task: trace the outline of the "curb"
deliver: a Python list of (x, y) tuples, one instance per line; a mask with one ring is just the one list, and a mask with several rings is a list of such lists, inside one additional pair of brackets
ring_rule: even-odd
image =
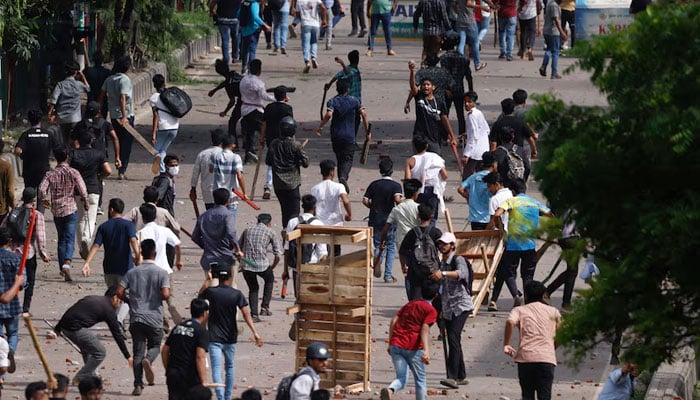
[(687, 347), (679, 351), (678, 360), (672, 364), (663, 363), (653, 376), (644, 399), (647, 400), (667, 400), (684, 399), (689, 400), (693, 398), (693, 393), (697, 378), (697, 372), (695, 358), (695, 352), (691, 347)]

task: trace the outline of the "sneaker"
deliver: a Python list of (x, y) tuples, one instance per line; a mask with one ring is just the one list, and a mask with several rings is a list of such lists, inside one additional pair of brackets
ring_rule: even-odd
[(9, 373), (14, 373), (16, 370), (16, 363), (13, 350), (9, 350), (8, 354), (8, 358), (9, 364), (7, 371)]
[(153, 369), (150, 361), (146, 358), (144, 358), (141, 363), (143, 368), (144, 374), (149, 387), (154, 385), (154, 378), (155, 380)]
[(100, 207), (98, 207), (97, 211), (97, 215), (104, 215), (104, 212), (102, 208)]
[(498, 311), (498, 309), (497, 305), (495, 301), (491, 301), (489, 304), (488, 309), (488, 311)]
[(272, 314), (270, 310), (266, 308), (262, 308), (260, 315), (267, 316), (272, 316)]
[(366, 29), (362, 29), (358, 35), (357, 37), (359, 38), (363, 38), (367, 33)]
[(508, 61), (512, 61), (513, 59), (514, 58), (510, 55), (508, 55), (507, 57), (506, 55), (506, 60)]
[(346, 36), (350, 37), (355, 36), (357, 34), (357, 30), (351, 30), (351, 32)]
[(253, 163), (257, 163), (259, 160), (259, 158), (257, 154), (249, 151), (247, 152), (246, 153), (246, 159), (247, 159)]
[(545, 66), (541, 66), (539, 69), (539, 74), (544, 77), (546, 77), (547, 73), (546, 72), (546, 68)]
[(293, 25), (289, 25), (288, 27), (289, 35), (290, 38), (296, 38), (297, 36)]
[(305, 74), (309, 73), (310, 67), (311, 69), (311, 64), (307, 61), (306, 63), (305, 61), (305, 66), (303, 70), (304, 75)]
[(139, 396), (141, 395), (143, 391), (143, 388), (144, 387), (136, 385), (138, 386), (135, 386), (132, 392), (132, 396)]
[(391, 56), (395, 56), (396, 54), (396, 52), (392, 50), (388, 50), (387, 53), (387, 55)]
[(272, 47), (271, 43), (267, 43), (266, 48), (268, 50), (270, 50)]
[(332, 46), (330, 45), (325, 45), (325, 50), (332, 50)]
[(534, 61), (534, 56), (532, 50), (528, 50), (527, 55), (529, 61)]
[(367, 50), (366, 55), (368, 57), (372, 57), (372, 55), (373, 51), (371, 50)]
[(440, 384), (449, 388), (456, 389), (458, 389), (458, 385), (456, 380), (452, 379), (444, 379), (440, 381)]
[(80, 257), (84, 260), (86, 260), (89, 252), (89, 243), (83, 240), (81, 240), (79, 244), (79, 253)]
[(255, 323), (259, 323), (263, 321), (258, 317), (260, 316), (254, 315), (252, 317), (252, 321)]
[(558, 74), (553, 74), (551, 77), (551, 79), (562, 79), (562, 76)]
[(264, 188), (263, 199), (265, 200), (269, 200), (271, 197), (271, 192), (269, 188)]
[(317, 58), (312, 58), (311, 61), (312, 67), (315, 69), (319, 68), (318, 67), (318, 63), (316, 59)]
[(279, 51), (279, 49), (278, 48), (274, 48), (272, 52), (274, 53), (278, 53)]
[(120, 180), (128, 180), (127, 176), (125, 174), (121, 173), (119, 173), (118, 178)]
[(392, 398), (393, 390), (389, 388), (382, 388), (380, 392), (380, 400), (391, 400)]
[(522, 296), (519, 296), (519, 295), (514, 298), (514, 303), (513, 308), (521, 306), (523, 304), (523, 300)]
[(456, 383), (461, 386), (470, 384), (469, 383), (469, 381), (465, 378), (463, 379), (457, 380)]
[(286, 55), (287, 53), (286, 54), (286, 50), (283, 46), (281, 49), (280, 47), (280, 52), (282, 55)]
[(501, 53), (498, 58), (499, 59), (506, 59), (506, 55), (505, 53)]
[(479, 66), (475, 68), (475, 71), (479, 71), (485, 69), (488, 64), (485, 62), (484, 62), (479, 65)]
[(391, 276), (390, 278), (385, 278), (384, 281), (386, 283), (393, 283), (397, 282), (397, 279), (395, 277)]
[(70, 273), (71, 266), (67, 264), (64, 264), (61, 269), (61, 274), (66, 282), (72, 282), (72, 279)]

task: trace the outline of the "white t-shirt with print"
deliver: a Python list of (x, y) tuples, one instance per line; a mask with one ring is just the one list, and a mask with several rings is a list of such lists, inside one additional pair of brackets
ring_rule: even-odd
[(157, 108), (158, 115), (159, 119), (158, 124), (158, 130), (170, 130), (179, 128), (179, 119), (173, 115), (167, 112), (167, 108), (160, 98), (160, 93), (156, 92), (150, 97), (149, 102), (151, 106)]
[[(494, 216), (496, 211), (505, 200), (513, 197), (511, 189), (506, 188), (501, 188), (498, 192), (491, 197), (489, 203), (489, 215)], [(508, 218), (508, 212), (504, 212), (501, 216), (503, 227), (505, 232), (507, 232), (509, 216)]]

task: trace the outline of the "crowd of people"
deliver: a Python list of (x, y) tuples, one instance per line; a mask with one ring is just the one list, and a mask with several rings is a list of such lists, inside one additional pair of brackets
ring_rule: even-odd
[[(221, 116), (233, 109), (227, 130), (211, 130), (211, 145), (196, 155), (188, 197), (195, 203), (201, 197), (206, 205), (190, 235), (176, 220), (175, 183), (181, 161), (167, 150), (179, 131), (179, 123), (159, 98), (166, 84), (163, 75), (153, 76), (155, 94), (148, 100), (153, 112), (151, 139), (156, 151), (153, 182), (143, 191), (143, 204), (126, 211), (123, 199), (108, 199), (107, 221), (97, 226), (95, 217), (101, 214), (104, 179), (111, 174), (107, 141), (112, 140), (118, 179), (125, 180), (133, 138), (126, 127), (135, 123), (129, 57), (116, 59), (112, 75), (78, 71), (72, 63), (50, 99), (48, 128), (43, 128), (41, 111), (28, 112), (30, 127), (16, 143), (15, 153), (23, 159), (24, 190), (18, 207), (10, 189), (0, 200), (0, 268), (0, 319), (8, 340), (0, 340), (0, 367), (13, 373), (20, 312), (30, 312), (38, 258), (51, 262), (46, 242), (44, 208), (50, 209), (57, 232), (57, 263), (61, 277), (72, 282), (76, 241), (84, 277), (94, 273), (91, 264), (102, 247), (105, 295), (85, 296), (67, 309), (53, 330), (80, 349), (84, 364), (72, 379), (57, 374), (52, 398), (66, 393), (69, 384), (78, 386), (82, 399), (98, 398), (103, 386), (97, 371), (108, 353), (90, 327), (105, 322), (134, 376), (132, 396), (144, 395), (155, 382), (154, 361), (161, 355), (170, 399), (209, 399), (211, 382), (218, 400), (229, 399), (233, 396), (239, 311), (258, 347), (264, 344), (255, 324), (270, 316), (275, 269), (282, 262), (282, 279), (293, 278), (296, 295), (298, 263), (327, 263), (330, 254), (340, 256), (341, 248), (287, 241), (285, 236), (301, 224), (339, 226), (353, 220), (349, 182), (361, 123), (367, 140), (372, 139), (371, 126), (363, 104), (359, 51), (351, 51), (325, 88), (336, 87), (315, 132), (320, 137), (329, 124), (331, 148), (336, 158), (319, 161), (320, 179), (307, 193), (301, 194), (302, 170), (311, 164), (303, 144), (296, 140), (297, 127), (289, 96), (295, 88), (280, 86), (267, 90), (262, 77), (262, 61), (254, 57), (260, 28), (273, 32), (274, 50), (286, 54), (288, 16), (297, 13), (301, 26), (305, 73), (317, 67), (316, 52), (320, 28), (325, 26), (326, 50), (331, 48), (333, 18), (344, 12), (341, 4), (319, 0), (268, 1), (262, 9), (256, 0), (246, 0), (236, 7), (229, 1), (213, 0), (210, 7), (223, 38), (222, 59), (216, 62), (216, 71), (226, 79), (208, 94), (225, 88), (229, 101)], [(423, 19), (423, 54), (420, 66), (410, 61), (405, 112), (416, 111), (412, 139), (414, 154), (403, 161), (402, 183), (393, 179), (395, 161), (388, 154), (378, 157), (379, 178), (369, 184), (362, 197), (374, 233), (375, 275), (389, 285), (398, 281), (393, 268), (397, 253), (408, 301), (390, 322), (388, 348), (397, 378), (380, 391), (382, 400), (387, 400), (407, 385), (409, 370), (414, 375), (416, 400), (427, 398), (426, 365), (431, 363), (429, 329), (436, 323), (447, 345), (446, 378), (439, 383), (452, 389), (468, 383), (462, 346), (463, 327), (474, 308), (471, 285), (475, 275), (468, 260), (456, 252), (457, 237), (436, 227), (449, 199), (445, 189), (449, 174), (456, 173), (462, 182), (457, 193), (467, 200), (471, 230), (497, 229), (506, 232), (506, 243), (490, 299), (489, 310), (498, 311), (500, 290), (505, 282), (513, 300), (503, 339), (503, 351), (517, 362), (523, 399), (550, 399), (556, 359), (554, 337), (561, 315), (547, 300), (556, 288), (534, 280), (536, 262), (535, 240), (530, 237), (541, 215), (553, 216), (547, 207), (526, 194), (531, 157), (537, 157), (537, 133), (523, 121), (527, 92), (519, 89), (501, 103), (502, 115), (490, 125), (479, 108), (469, 61), (474, 59), (474, 72), (487, 67), (478, 55), (486, 11), (511, 7), (505, 2), (454, 2), (449, 7), (441, 0), (421, 0), (414, 14), (414, 28)], [(257, 223), (238, 233), (238, 202), (249, 200), (243, 166), (262, 162), (267, 163), (263, 199), (278, 198), (283, 235), (273, 232), (271, 213), (257, 214)], [(186, 233), (201, 250), (202, 287), (189, 305), (190, 317), (183, 318), (175, 306), (172, 272), (183, 268), (180, 235)], [(320, 388), (321, 377), (333, 355), (325, 344), (316, 342), (306, 348), (306, 366), (288, 381), (289, 399), (328, 399), (328, 392)], [(372, 56), (378, 24), (383, 23), (388, 55), (394, 55), (389, 27), (396, 2), (369, 0), (366, 11), (370, 24), (367, 56)], [(552, 61), (552, 78), (557, 78), (555, 30), (565, 40), (558, 0), (549, 1), (545, 13), (545, 38)], [(518, 56), (532, 58), (531, 11), (540, 12), (540, 3), (522, 4), (518, 10), (523, 38)], [(512, 60), (511, 18), (502, 11), (501, 58)], [(353, 34), (366, 35), (363, 1), (352, 1)], [(628, 364), (610, 380), (627, 388), (635, 371)], [(40, 399), (48, 391), (45, 382), (28, 385), (26, 399)], [(563, 309), (570, 307), (573, 280), (566, 278)], [(451, 172), (442, 152), (454, 152), (459, 169)], [(240, 270), (248, 287), (247, 295), (237, 288), (235, 277)], [(90, 94), (84, 118), (80, 114), (82, 92)], [(242, 400), (262, 398), (254, 388), (241, 394)], [(518, 349), (509, 344), (514, 329), (520, 329)], [(243, 76), (228, 68), (241, 58)], [(453, 104), (458, 124), (454, 133), (450, 116)], [(21, 274), (19, 258), (23, 251), (28, 255)], [(523, 279), (520, 291), (516, 279), (518, 266)], [(93, 58), (99, 68), (103, 57), (97, 52)], [(3, 185), (12, 189), (11, 177), (2, 179)], [(17, 293), (21, 286), (25, 292), (21, 305)], [(127, 347), (126, 332), (131, 336), (131, 350)], [(258, 277), (264, 282), (261, 297)]]

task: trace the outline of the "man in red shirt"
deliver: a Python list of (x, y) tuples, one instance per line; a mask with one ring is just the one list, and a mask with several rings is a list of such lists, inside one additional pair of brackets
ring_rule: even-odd
[(505, 59), (512, 62), (513, 58), (512, 51), (514, 46), (517, 20), (517, 0), (497, 0), (493, 2), (498, 6), (499, 48), (500, 46), (500, 52), (499, 59)]
[(429, 347), (429, 327), (436, 322), (438, 314), (431, 302), (438, 296), (439, 284), (428, 280), (422, 288), (422, 299), (410, 301), (399, 310), (392, 320), (390, 326), (390, 334), (388, 351), (391, 356), (397, 376), (388, 387), (382, 389), (380, 393), (381, 400), (390, 400), (394, 393), (406, 386), (409, 369), (413, 372), (415, 384), (416, 400), (426, 400), (427, 392), (425, 365), (430, 364)]

